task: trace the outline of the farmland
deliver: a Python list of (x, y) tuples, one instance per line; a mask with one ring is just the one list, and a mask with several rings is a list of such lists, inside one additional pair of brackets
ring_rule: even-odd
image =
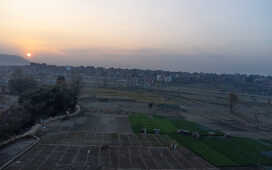
[[(97, 88), (85, 87), (82, 91), (79, 100), (82, 109), (80, 114), (75, 117), (50, 123), (39, 132), (40, 142), (28, 152), (9, 165), (7, 169), (20, 169), (24, 170), (45, 169), (93, 169), (101, 167), (105, 169), (119, 168), (124, 169), (136, 168), (143, 169), (214, 169), (249, 168), (268, 166), (272, 165), (271, 158), (261, 154), (272, 150), (269, 115), (270, 107), (262, 96), (256, 96), (257, 100), (253, 102), (250, 96), (240, 95), (240, 100), (234, 113), (229, 113), (228, 100), (228, 94), (217, 91), (207, 91), (199, 89), (175, 88), (163, 89), (151, 89), (105, 88)], [(261, 109), (259, 119), (262, 123), (258, 128), (255, 123), (251, 112), (246, 113), (249, 107)], [(180, 128), (189, 132), (198, 132), (201, 136), (197, 139), (190, 134), (176, 134)], [(178, 146), (175, 152), (169, 150), (169, 145), (177, 142)], [(142, 128), (147, 128), (148, 135), (141, 134)], [(154, 134), (153, 128), (160, 129), (160, 134)], [(101, 146), (109, 146), (105, 152), (101, 150)], [(227, 133), (231, 137), (223, 137)], [(210, 132), (214, 133), (210, 136)]]
[[(217, 166), (245, 166), (262, 164), (272, 165), (272, 160), (261, 155), (261, 152), (268, 151), (272, 150), (272, 146), (268, 146), (260, 143), (259, 141), (246, 138), (234, 137), (224, 138), (218, 131), (218, 136), (211, 136), (207, 137), (208, 132), (207, 128), (202, 127), (195, 123), (184, 120), (173, 120), (155, 116), (151, 118), (147, 116), (143, 115), (131, 115), (129, 119), (132, 125), (132, 129), (137, 133), (143, 128), (147, 128), (150, 133), (152, 133), (152, 129), (157, 128), (161, 129), (161, 133), (169, 135), (173, 140), (175, 140), (180, 144), (190, 149), (197, 154), (200, 155), (211, 163)], [(197, 131), (205, 136), (198, 139), (188, 135), (176, 134), (176, 131), (181, 128), (191, 131)]]
[[(272, 105), (267, 103), (268, 98), (263, 96), (255, 96), (243, 94), (238, 94), (239, 98), (239, 102), (235, 107), (235, 112), (230, 114), (228, 93), (209, 89), (199, 89), (184, 87), (170, 87), (166, 89), (132, 89), (124, 88), (109, 89), (101, 88), (85, 88), (82, 93), (81, 101), (87, 108), (98, 110), (122, 114), (137, 113), (141, 113), (153, 115), (159, 115), (167, 117), (180, 117), (190, 121), (195, 122), (211, 129), (232, 134), (236, 136), (254, 138), (256, 139), (261, 138), (270, 139), (272, 138), (272, 134), (270, 133), (272, 125)], [(152, 108), (147, 107), (149, 103), (154, 103)]]
[[(97, 115), (85, 110), (81, 115), (69, 120), (62, 120), (49, 124), (46, 128), (41, 131), (41, 139), (40, 143), (36, 145), (28, 152), (15, 161), (7, 168), (8, 170), (19, 169), (25, 170), (48, 169), (95, 169), (101, 167), (105, 169), (117, 168), (126, 169), (134, 168), (147, 169), (178, 169), (189, 168), (214, 169), (215, 167), (203, 159), (184, 147), (179, 147), (176, 152), (170, 152), (168, 146), (173, 140), (167, 135), (142, 135), (133, 133), (128, 120), (128, 117), (120, 115), (111, 115), (103, 114)], [(108, 150), (102, 151), (100, 147), (104, 145), (110, 146)]]

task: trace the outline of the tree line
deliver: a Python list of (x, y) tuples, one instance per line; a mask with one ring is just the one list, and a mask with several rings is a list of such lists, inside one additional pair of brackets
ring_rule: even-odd
[(75, 110), (80, 92), (81, 86), (81, 76), (77, 73), (72, 73), (71, 79), (68, 83), (63, 76), (59, 76), (56, 81), (56, 85), (49, 86), (39, 84), (33, 77), (27, 75), (21, 70), (17, 70), (12, 74), (8, 83), (8, 87), (11, 94), (18, 96), (18, 102), (12, 106), (7, 110), (0, 115), (0, 132), (2, 140), (7, 138), (22, 131), (31, 126), (36, 122), (38, 122), (42, 119), (45, 119), (49, 117), (66, 114)]

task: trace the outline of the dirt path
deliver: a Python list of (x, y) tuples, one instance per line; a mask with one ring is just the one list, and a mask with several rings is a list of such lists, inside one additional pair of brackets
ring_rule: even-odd
[(133, 133), (128, 120), (128, 117), (121, 116), (107, 115), (102, 115), (98, 116), (96, 115), (91, 118), (88, 119), (92, 125), (95, 129), (97, 133), (112, 133), (127, 134), (131, 134)]
[(44, 129), (43, 128), (44, 133), (55, 133), (65, 131), (83, 131), (101, 133), (112, 133), (127, 134), (131, 134), (133, 133), (128, 120), (128, 116), (111, 115), (105, 114), (93, 114), (88, 112), (83, 114), (78, 117), (73, 118), (69, 120), (53, 122)]

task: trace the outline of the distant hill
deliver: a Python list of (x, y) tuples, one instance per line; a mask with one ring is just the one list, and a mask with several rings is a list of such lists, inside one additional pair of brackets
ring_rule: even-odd
[(29, 64), (29, 61), (20, 56), (13, 55), (1, 54), (0, 55), (0, 65), (25, 65)]

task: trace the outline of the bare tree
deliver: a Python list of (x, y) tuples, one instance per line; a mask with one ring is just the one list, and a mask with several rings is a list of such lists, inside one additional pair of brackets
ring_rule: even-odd
[(267, 101), (267, 102), (270, 106), (271, 103), (271, 101), (270, 97)]
[(234, 108), (238, 102), (239, 100), (238, 96), (236, 94), (232, 93), (230, 93), (229, 96), (229, 102), (230, 106), (229, 104), (230, 109), (230, 113), (233, 113), (234, 112)]
[(258, 130), (259, 129), (261, 128), (261, 122), (259, 116), (262, 115), (258, 112), (255, 112), (254, 114), (255, 122)]
[(74, 72), (76, 71), (72, 72), (71, 77), (71, 88), (75, 96), (78, 97), (80, 94), (82, 86), (82, 78), (79, 72)]

